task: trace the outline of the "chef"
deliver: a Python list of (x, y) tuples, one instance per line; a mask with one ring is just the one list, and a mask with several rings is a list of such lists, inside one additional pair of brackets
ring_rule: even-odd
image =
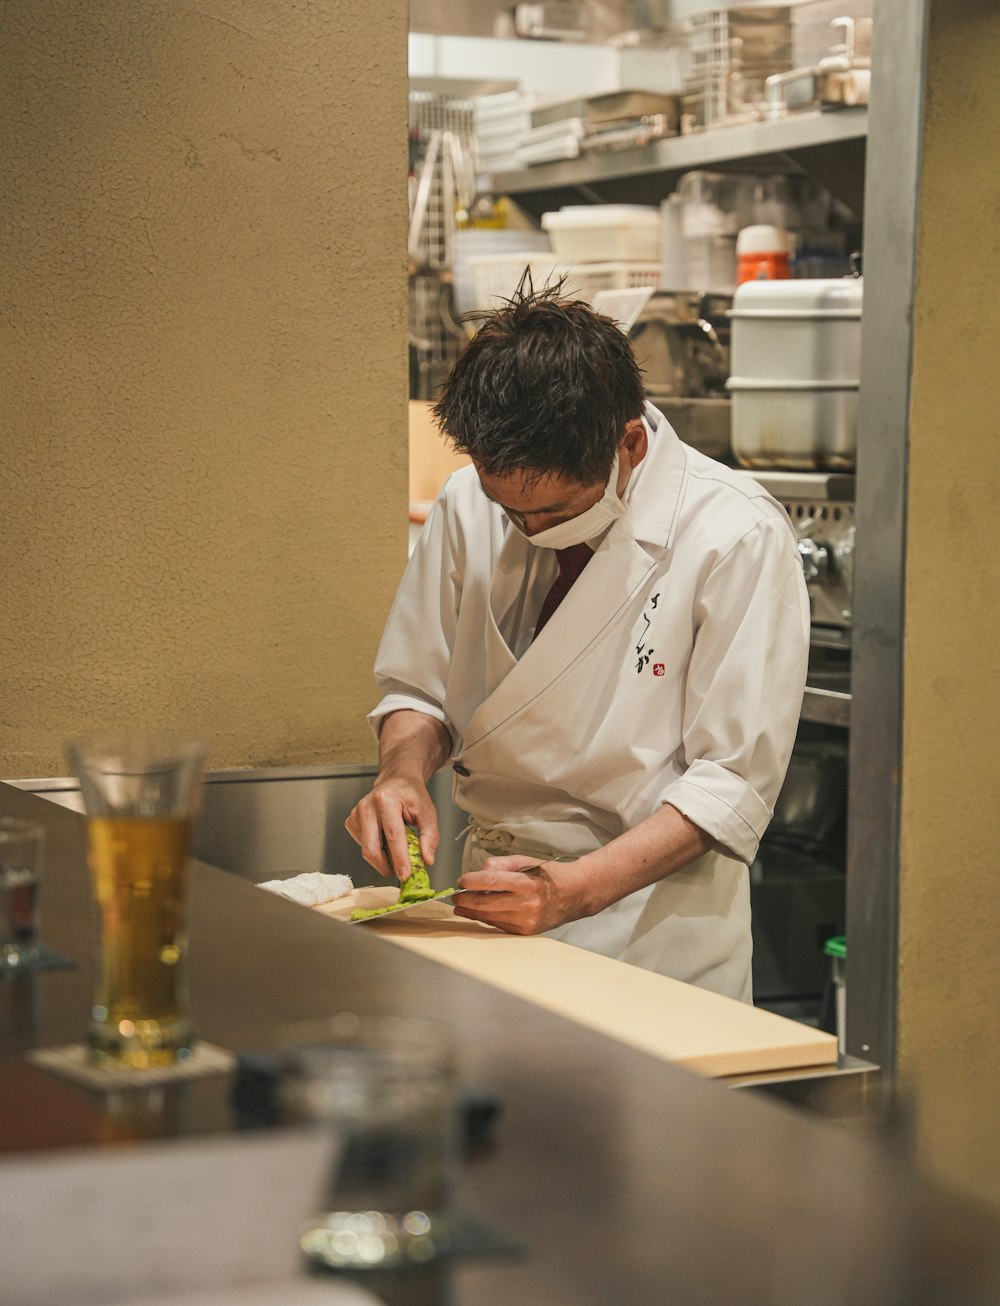
[(527, 287), (503, 307), (486, 315), (443, 386), (434, 412), (445, 435), (472, 463), (451, 476), (435, 502), (400, 585), (378, 652), (375, 671), (381, 698), (370, 717), (379, 739), (380, 765), (373, 787), (346, 821), (366, 860), (383, 874), (408, 873), (404, 821), (418, 828), (425, 861), (433, 862), (439, 825), (426, 783), (439, 768), (452, 765), (455, 803), (470, 817), (456, 913), (517, 934), (543, 934), (736, 998), (751, 1000), (749, 867), (771, 816), (793, 745), (803, 693), (809, 637), (808, 602), (792, 529), (783, 509), (749, 476), (732, 471), (682, 443), (661, 414), (644, 400), (641, 374), (625, 334), (586, 304)]

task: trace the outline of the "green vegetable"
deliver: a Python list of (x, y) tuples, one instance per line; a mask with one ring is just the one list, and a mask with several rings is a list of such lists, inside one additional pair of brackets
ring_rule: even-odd
[(418, 831), (407, 825), (405, 829), (411, 874), (401, 885), (399, 901), (400, 905), (433, 898), (435, 893), (430, 883), (429, 875), (421, 853)]
[[(403, 902), (401, 898), (395, 903), (383, 907), (371, 909), (355, 909), (352, 913), (350, 918), (352, 922), (365, 920), (403, 910), (412, 904), (408, 902)], [(443, 890), (431, 893), (430, 898), (422, 898), (414, 901), (442, 900), (453, 895), (455, 890), (452, 886)]]
[(412, 827), (406, 824), (405, 828), (408, 854), (412, 873), (406, 880), (400, 882), (400, 893), (397, 902), (384, 907), (372, 909), (357, 909), (352, 912), (350, 920), (355, 921), (366, 920), (396, 911), (417, 902), (443, 898), (449, 896), (455, 891), (452, 887), (436, 893), (431, 886), (428, 872), (421, 853), (418, 832)]

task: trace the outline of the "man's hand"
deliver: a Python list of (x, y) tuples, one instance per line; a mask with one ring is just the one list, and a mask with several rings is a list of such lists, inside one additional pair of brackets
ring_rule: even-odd
[(561, 863), (552, 861), (539, 864), (537, 860), (522, 856), (495, 856), (487, 859), (479, 870), (463, 874), (458, 881), (458, 888), (471, 891), (453, 899), (455, 915), (483, 922), (512, 934), (531, 935), (543, 933), (565, 923), (591, 914), (587, 893), (587, 877), (580, 873), (580, 862)]
[(435, 718), (409, 709), (392, 713), (383, 723), (380, 740), (380, 768), (371, 792), (356, 805), (345, 822), (346, 829), (360, 846), (364, 859), (381, 874), (404, 880), (410, 876), (410, 866), (404, 823), (419, 831), (421, 853), (428, 867), (433, 864), (440, 837), (436, 810), (427, 789), (427, 781), (449, 756), (452, 738), (446, 728)]
[(439, 841), (437, 813), (426, 786), (417, 778), (391, 775), (376, 780), (373, 790), (354, 807), (345, 824), (348, 831), (360, 846), (364, 859), (383, 875), (405, 880), (410, 875), (410, 864), (404, 827), (405, 822), (419, 831), (422, 857), (428, 866), (432, 866)]
[(515, 934), (537, 934), (596, 913), (633, 892), (691, 864), (714, 845), (710, 836), (669, 804), (665, 804), (639, 824), (602, 847), (568, 862), (553, 861), (541, 862), (524, 856), (488, 857), (479, 870), (461, 875), (458, 887), (475, 891), (453, 899), (455, 914), (478, 920)]

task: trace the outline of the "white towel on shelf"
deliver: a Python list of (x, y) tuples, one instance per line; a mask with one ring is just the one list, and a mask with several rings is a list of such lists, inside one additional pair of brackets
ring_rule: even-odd
[(302, 905), (315, 906), (340, 898), (353, 891), (353, 882), (349, 876), (341, 874), (326, 874), (318, 872), (306, 872), (285, 879), (262, 882), (257, 887), (276, 893)]

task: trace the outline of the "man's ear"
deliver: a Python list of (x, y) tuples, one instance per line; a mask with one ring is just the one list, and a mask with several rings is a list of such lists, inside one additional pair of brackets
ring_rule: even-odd
[(648, 450), (648, 435), (646, 426), (641, 418), (632, 419), (626, 424), (622, 441), (622, 445), (629, 455), (630, 463), (633, 468), (643, 460)]

